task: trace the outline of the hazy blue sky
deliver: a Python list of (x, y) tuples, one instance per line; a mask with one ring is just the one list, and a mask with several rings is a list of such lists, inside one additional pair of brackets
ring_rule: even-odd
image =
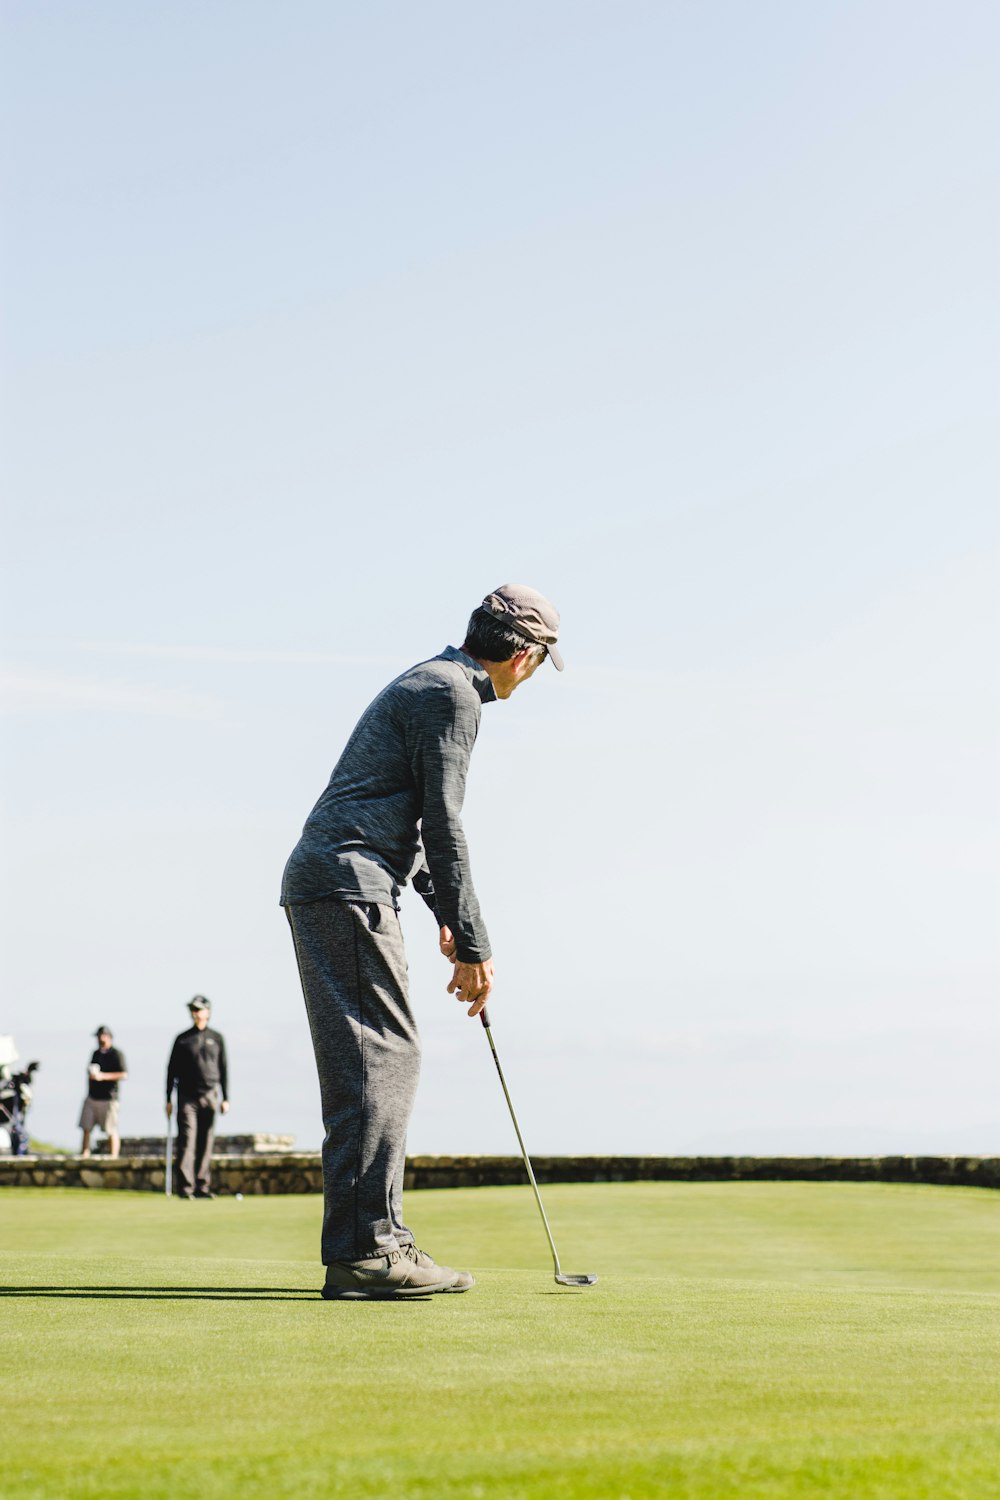
[[(992, 3), (586, 3), (101, 3), (3, 0), (0, 129), (3, 157), (5, 875), (1, 1028), (41, 1062), (33, 1130), (72, 1145), (93, 1028), (110, 1023), (132, 1066), (122, 1101), (125, 1133), (160, 1128), (164, 1060), (194, 991), (208, 993), (233, 1055), (232, 1130), (291, 1130), (305, 1146), (320, 1141), (318, 1097), (290, 943), (277, 899), (281, 867), (359, 712), (391, 675), (461, 638), (469, 610), (500, 581), (530, 582), (559, 604), (566, 664), (485, 711), (469, 783), (465, 825), (497, 963), (494, 1034), (533, 1151), (1000, 1150), (998, 974), (998, 223), (1000, 10)], [(426, 1061), (412, 1150), (510, 1152), (515, 1146), (482, 1031), (454, 1004), (423, 903), (408, 893), (403, 914)]]

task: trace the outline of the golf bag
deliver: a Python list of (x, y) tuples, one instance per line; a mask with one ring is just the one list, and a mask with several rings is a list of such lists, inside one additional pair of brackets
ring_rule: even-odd
[(40, 1065), (37, 1061), (30, 1062), (24, 1071), (15, 1071), (13, 1065), (19, 1060), (12, 1036), (2, 1036), (0, 1040), (0, 1153), (21, 1156), (28, 1154), (29, 1138), (25, 1118), (32, 1097), (31, 1080)]

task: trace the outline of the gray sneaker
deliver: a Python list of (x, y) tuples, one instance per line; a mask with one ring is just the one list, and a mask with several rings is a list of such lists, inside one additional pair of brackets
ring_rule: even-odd
[(458, 1274), (448, 1268), (438, 1266), (428, 1259), (428, 1265), (421, 1265), (398, 1249), (384, 1255), (355, 1261), (335, 1263), (328, 1265), (322, 1295), (325, 1300), (391, 1299), (424, 1295), (449, 1289)]
[(437, 1265), (429, 1254), (420, 1250), (413, 1242), (402, 1246), (402, 1254), (413, 1264), (428, 1272), (435, 1271), (453, 1278), (451, 1283), (439, 1289), (446, 1292), (464, 1292), (475, 1286), (475, 1280), (469, 1272), (455, 1271), (451, 1268)]

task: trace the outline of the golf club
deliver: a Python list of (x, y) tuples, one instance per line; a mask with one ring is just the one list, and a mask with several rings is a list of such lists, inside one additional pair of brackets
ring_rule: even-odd
[(172, 1197), (172, 1108), (167, 1115), (167, 1132), (165, 1166), (165, 1196)]
[(523, 1160), (541, 1216), (553, 1257), (556, 1283), (568, 1286), (587, 1286), (595, 1284), (598, 1279), (596, 1275), (588, 1274), (575, 1275), (562, 1273), (556, 1248), (540, 1196), (531, 1163), (525, 1148), (490, 1027), (487, 1009), (484, 1007), (480, 1014), (480, 1019), (486, 1033), (520, 1147)]

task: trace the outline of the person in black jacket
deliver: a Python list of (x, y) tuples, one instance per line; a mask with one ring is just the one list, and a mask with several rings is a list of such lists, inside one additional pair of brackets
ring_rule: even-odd
[(208, 1027), (211, 1005), (206, 997), (197, 994), (189, 1003), (193, 1026), (175, 1038), (168, 1065), (166, 1084), (166, 1112), (169, 1118), (173, 1111), (172, 1094), (177, 1089), (178, 1133), (176, 1163), (178, 1187), (177, 1196), (183, 1199), (212, 1199), (210, 1176), (216, 1110), (229, 1111), (226, 1051), (223, 1035)]

